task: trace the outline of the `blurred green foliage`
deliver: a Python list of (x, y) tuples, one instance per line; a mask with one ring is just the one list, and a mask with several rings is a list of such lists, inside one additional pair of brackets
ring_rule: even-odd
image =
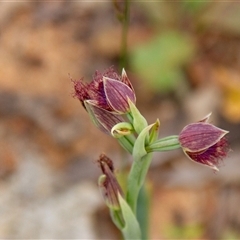
[(182, 7), (188, 11), (189, 12), (193, 14), (197, 13), (203, 9), (204, 9), (205, 6), (206, 8), (209, 3), (209, 1), (182, 1), (181, 3)]
[[(170, 239), (201, 239), (204, 234), (205, 229), (199, 224), (188, 224), (190, 225), (178, 226), (174, 225), (166, 226), (163, 232), (165, 238)], [(225, 240), (227, 240), (240, 239), (240, 237), (239, 233), (238, 233), (232, 229), (227, 229), (226, 232), (225, 230), (220, 238), (220, 239)]]
[(203, 229), (200, 225), (196, 225), (190, 225), (180, 226), (172, 225), (165, 228), (164, 234), (165, 238), (170, 239), (201, 239), (201, 238), (203, 235)]
[(150, 41), (136, 48), (131, 54), (131, 58), (130, 58), (133, 69), (137, 72), (149, 87), (157, 91), (167, 92), (176, 89), (184, 80), (183, 66), (190, 61), (194, 54), (195, 48), (194, 44), (190, 37), (185, 34), (180, 32), (181, 31), (174, 30), (170, 31), (165, 31), (156, 36)]
[(201, 45), (199, 48), (199, 42), (202, 39), (197, 36), (203, 36), (204, 33), (216, 33), (227, 34), (229, 37), (234, 36), (239, 36), (240, 30), (240, 4), (231, 1), (227, 2), (195, 1), (181, 1), (177, 2), (165, 1), (158, 1), (149, 3), (142, 3), (142, 8), (148, 21), (148, 25), (155, 33), (149, 41), (135, 48), (130, 54), (130, 64), (134, 71), (138, 74), (140, 79), (144, 82), (146, 87), (156, 92), (168, 93), (187, 85), (187, 79), (183, 68), (193, 61), (197, 56), (201, 56)]
[(234, 231), (230, 229), (226, 230), (223, 234), (223, 235), (221, 239), (226, 240), (240, 239), (240, 234), (235, 231)]

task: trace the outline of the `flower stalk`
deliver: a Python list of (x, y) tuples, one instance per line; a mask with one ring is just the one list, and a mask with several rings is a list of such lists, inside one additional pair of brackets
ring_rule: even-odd
[(198, 122), (189, 124), (183, 128), (179, 135), (175, 135), (159, 138), (160, 121), (157, 119), (154, 124), (149, 124), (137, 108), (135, 92), (124, 68), (120, 76), (111, 68), (102, 74), (98, 72), (95, 73), (93, 81), (88, 84), (84, 83), (82, 80), (74, 82), (75, 95), (80, 101), (86, 110), (93, 122), (99, 129), (115, 138), (126, 151), (131, 154), (133, 160), (128, 175), (125, 195), (116, 177), (113, 164), (114, 162), (104, 154), (100, 155), (98, 162), (102, 172), (98, 182), (104, 201), (109, 208), (112, 219), (114, 223), (123, 234), (124, 239), (148, 239), (147, 225), (148, 221), (145, 219), (148, 215), (149, 210), (147, 202), (149, 197), (145, 187), (146, 179), (154, 152), (170, 151), (176, 149), (181, 149), (188, 158), (194, 162), (211, 168), (215, 171), (218, 171), (219, 162), (228, 154), (229, 147), (225, 136), (228, 132), (209, 123), (210, 114)]
[[(116, 11), (117, 17), (122, 25), (121, 45), (120, 67), (120, 68), (124, 68), (127, 67), (128, 54), (127, 45), (127, 40), (129, 24), (130, 0), (119, 1), (118, 3), (118, 0), (113, 0), (114, 6)], [(122, 6), (119, 5), (122, 4)]]
[(159, 139), (153, 143), (147, 146), (146, 147), (146, 151), (149, 152), (157, 152), (168, 151), (180, 148), (180, 143), (177, 135), (173, 135), (175, 136), (171, 136)]

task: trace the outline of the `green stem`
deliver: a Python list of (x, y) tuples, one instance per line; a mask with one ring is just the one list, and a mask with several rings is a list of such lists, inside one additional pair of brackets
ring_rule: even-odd
[(176, 135), (172, 136), (170, 136), (165, 138), (159, 139), (152, 144), (149, 145), (145, 148), (148, 153), (151, 152), (156, 152), (167, 151), (177, 149), (181, 147), (180, 142), (179, 144), (178, 136)]
[[(147, 218), (149, 209), (148, 205), (143, 205), (139, 203), (143, 202), (147, 198), (146, 193), (147, 195), (146, 191), (142, 192), (140, 190), (145, 187), (143, 186), (152, 158), (152, 153), (148, 154), (146, 154), (146, 155), (139, 159), (135, 159), (133, 163), (128, 177), (127, 192), (126, 199), (129, 205), (132, 210), (134, 215), (137, 215), (139, 224), (140, 224), (140, 228), (142, 233), (142, 238), (140, 239), (148, 239), (148, 225), (147, 227), (148, 221), (143, 218)], [(143, 215), (139, 215), (140, 208), (144, 208), (140, 210), (144, 216)]]
[(122, 29), (121, 46), (121, 53), (120, 66), (121, 70), (122, 68), (126, 68), (127, 64), (128, 53), (127, 52), (127, 39), (129, 23), (129, 14), (130, 4), (130, 0), (125, 0), (124, 8), (123, 12), (122, 25)]
[(127, 191), (127, 195), (126, 197), (127, 201), (134, 213), (135, 215), (136, 213), (137, 201), (139, 193), (140, 190), (143, 185), (144, 181), (150, 165), (152, 158), (152, 153), (148, 153), (150, 154), (147, 154), (140, 159), (135, 159), (133, 162), (128, 178)]
[(132, 112), (130, 112), (126, 114), (127, 118), (130, 122), (131, 123), (133, 123), (133, 117), (131, 113)]
[(117, 139), (120, 144), (125, 150), (131, 154), (132, 154), (134, 143), (136, 139), (134, 135), (130, 134), (132, 135), (127, 135)]
[(142, 239), (146, 240), (150, 238), (148, 238), (149, 224), (149, 215), (150, 199), (150, 195), (148, 187), (147, 189), (147, 184), (145, 183), (142, 187), (139, 193), (137, 205), (137, 217), (140, 227), (142, 235)]

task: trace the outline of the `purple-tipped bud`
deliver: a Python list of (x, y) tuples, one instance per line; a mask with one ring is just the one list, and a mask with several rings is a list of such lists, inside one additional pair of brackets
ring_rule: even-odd
[[(130, 111), (128, 101), (129, 98), (135, 105), (136, 98), (134, 90), (128, 78), (124, 69), (121, 76), (116, 73), (113, 69), (114, 68), (110, 68), (102, 74), (96, 71), (94, 76), (92, 82), (88, 83), (84, 83), (82, 79), (78, 81), (74, 81), (75, 96), (79, 99), (84, 107), (88, 112), (96, 125), (102, 130), (106, 132), (110, 133), (111, 127), (118, 123), (124, 121), (120, 115), (124, 115)], [(107, 114), (104, 116), (102, 115)]]
[(218, 167), (220, 160), (226, 157), (229, 149), (227, 140), (226, 140), (225, 136), (228, 132), (213, 125), (205, 122), (208, 120), (209, 116), (199, 122), (190, 124), (183, 129), (179, 135), (179, 141), (182, 148), (185, 154), (192, 160), (197, 163), (202, 164), (211, 168), (218, 171)]
[(108, 207), (115, 209), (120, 209), (119, 199), (118, 198), (118, 194), (122, 195), (123, 197), (123, 193), (121, 188), (114, 174), (114, 169), (112, 160), (107, 157), (106, 155), (102, 154), (101, 154), (98, 161), (103, 174), (104, 175), (101, 175), (98, 182), (100, 190), (105, 201)]
[(136, 99), (135, 100), (135, 95), (131, 88), (127, 85), (119, 81), (105, 77), (103, 78), (104, 86), (104, 91), (106, 95), (107, 101), (111, 107), (114, 111), (120, 114), (123, 114), (129, 112), (129, 108), (128, 99), (135, 103)]

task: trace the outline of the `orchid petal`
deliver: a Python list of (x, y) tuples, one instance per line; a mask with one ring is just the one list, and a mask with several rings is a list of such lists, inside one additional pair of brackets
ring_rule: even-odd
[(86, 108), (94, 124), (103, 131), (109, 134), (111, 133), (111, 131), (112, 127), (119, 123), (124, 121), (124, 119), (119, 115), (114, 114), (111, 112), (99, 107), (98, 106), (95, 101), (89, 100), (88, 100), (84, 102)]
[(130, 87), (122, 82), (106, 77), (103, 77), (104, 90), (107, 100), (107, 101), (112, 108), (118, 113), (127, 113), (129, 110), (128, 98), (133, 102), (135, 103), (136, 102), (136, 98), (134, 93)]
[(210, 147), (217, 143), (221, 138), (225, 136), (228, 132), (215, 126), (211, 124), (199, 122), (200, 123), (193, 123), (186, 126), (181, 132), (179, 136), (179, 140), (182, 147), (183, 148), (187, 151), (192, 152), (201, 151), (205, 150)]

